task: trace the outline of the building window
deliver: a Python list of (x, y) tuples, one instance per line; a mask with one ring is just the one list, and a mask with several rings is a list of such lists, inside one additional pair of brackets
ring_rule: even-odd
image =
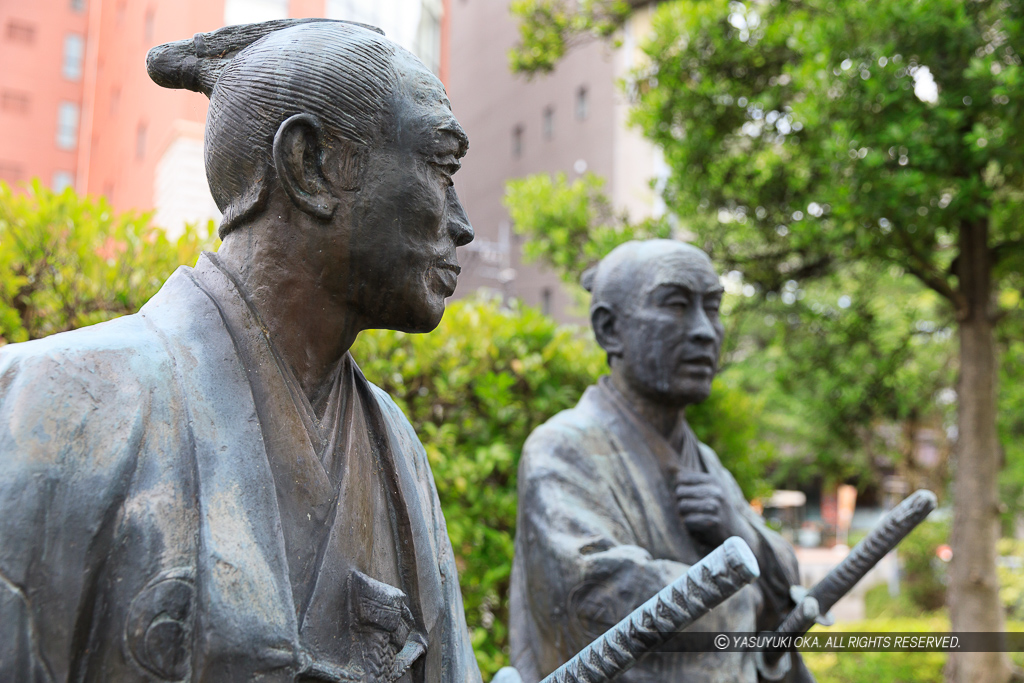
[(74, 149), (77, 144), (77, 140), (79, 120), (79, 107), (76, 103), (70, 102), (61, 102), (58, 109), (57, 133), (56, 138), (57, 146), (62, 149), (69, 150)]
[(153, 42), (155, 27), (155, 8), (148, 8), (144, 17), (144, 41), (147, 45)]
[(523, 126), (519, 125), (514, 128), (512, 132), (512, 153), (514, 158), (520, 158), (523, 151), (523, 144), (524, 130)]
[(587, 118), (589, 113), (588, 90), (585, 86), (578, 88), (576, 96), (575, 113), (577, 120), (583, 121)]
[(30, 105), (30, 96), (27, 92), (23, 92), (10, 90), (5, 90), (0, 96), (0, 109), (7, 112), (18, 114), (24, 114), (28, 113)]
[(15, 19), (13, 19), (8, 22), (6, 29), (6, 35), (8, 40), (12, 42), (30, 43), (34, 42), (35, 28), (32, 24)]
[(422, 3), (420, 22), (417, 32), (416, 42), (413, 51), (430, 71), (436, 75), (440, 73), (441, 63), (441, 28), (443, 9), (441, 2), (434, 0), (427, 0)]
[(0, 160), (0, 180), (10, 184), (20, 181), (22, 177), (22, 169), (20, 165), (13, 162), (9, 162)]
[(65, 78), (74, 81), (78, 81), (82, 75), (82, 65), (84, 54), (84, 41), (82, 36), (77, 34), (72, 33), (65, 36), (62, 69), (62, 73)]
[(140, 122), (137, 127), (136, 136), (136, 149), (135, 154), (137, 160), (141, 161), (145, 159), (147, 140), (147, 129), (148, 127), (146, 122)]
[(224, 6), (224, 25), (231, 25), (261, 22), (289, 18), (289, 0), (226, 0)]
[(548, 140), (552, 139), (554, 135), (554, 108), (549, 106), (550, 107), (545, 108), (543, 115), (543, 130), (544, 138)]
[(552, 290), (549, 288), (544, 288), (541, 292), (541, 307), (542, 313), (546, 316), (551, 316)]
[(72, 10), (79, 13), (85, 11), (85, 0), (70, 0), (70, 6)]
[(60, 170), (54, 172), (52, 179), (52, 187), (53, 191), (59, 193), (69, 187), (73, 188), (74, 180), (72, 173), (68, 171)]

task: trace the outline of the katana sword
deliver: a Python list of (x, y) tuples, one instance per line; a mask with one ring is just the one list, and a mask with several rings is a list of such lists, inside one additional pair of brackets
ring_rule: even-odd
[[(826, 615), (836, 602), (850, 591), (858, 581), (934, 510), (937, 504), (935, 493), (923, 489), (915, 492), (890, 511), (852, 551), (823, 579), (809, 591), (778, 627), (773, 636), (800, 636), (811, 628), (821, 615)], [(759, 654), (758, 668), (762, 676), (770, 680), (780, 680), (789, 669), (788, 650), (767, 650)]]
[(603, 683), (611, 681), (632, 667), (641, 657), (659, 647), (745, 586), (759, 577), (760, 571), (754, 554), (740, 537), (732, 537), (690, 568), (685, 574), (662, 590), (544, 679), (540, 683)]

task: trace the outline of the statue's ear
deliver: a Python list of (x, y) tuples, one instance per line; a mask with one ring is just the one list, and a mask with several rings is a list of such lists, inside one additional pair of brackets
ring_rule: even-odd
[(274, 139), (273, 148), (274, 165), (280, 183), (296, 206), (307, 213), (321, 219), (328, 219), (335, 213), (339, 200), (331, 191), (330, 184), (326, 181), (321, 164), (322, 155), (321, 144), (321, 127), (317, 117), (304, 113), (291, 116), (280, 125)]
[(612, 308), (605, 303), (595, 304), (591, 309), (591, 322), (597, 342), (609, 356), (622, 356), (623, 346), (621, 336), (621, 331), (618, 316)]

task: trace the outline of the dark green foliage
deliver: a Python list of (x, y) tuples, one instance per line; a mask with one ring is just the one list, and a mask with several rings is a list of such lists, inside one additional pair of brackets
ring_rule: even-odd
[[(836, 264), (863, 257), (900, 267), (960, 306), (953, 265), (960, 229), (990, 219), (995, 240), (1004, 242), (1006, 254), (1019, 252), (1020, 224), (1004, 220), (1008, 206), (1019, 205), (1024, 168), (1021, 110), (1024, 88), (1020, 58), (1013, 48), (1022, 38), (1020, 3), (898, 0), (876, 3), (818, 1), (745, 4), (723, 0), (664, 3), (655, 14), (653, 36), (646, 50), (651, 63), (637, 78), (638, 99), (635, 120), (652, 140), (662, 145), (674, 173), (669, 184), (669, 205), (689, 219), (718, 261), (739, 266), (747, 278), (774, 292), (790, 279), (801, 280), (831, 271)], [(928, 73), (939, 87), (927, 93)]]
[(503, 306), (495, 299), (481, 299), (451, 303), (438, 329), (427, 335), (410, 335), (388, 331), (372, 331), (361, 334), (352, 352), (368, 378), (390, 394), (409, 417), (428, 454), (457, 559), (466, 611), (479, 664), (488, 675), (507, 663), (507, 600), (516, 514), (516, 470), (522, 445), (531, 430), (559, 411), (573, 407), (584, 389), (604, 371), (604, 356), (590, 339), (569, 328), (561, 327), (532, 308)]
[(902, 585), (912, 602), (924, 611), (933, 611), (942, 608), (946, 599), (946, 564), (936, 556), (936, 551), (939, 546), (948, 543), (950, 530), (948, 522), (942, 521), (928, 521), (916, 528), (899, 546)]
[(610, 36), (622, 23), (628, 15), (631, 3), (621, 0), (512, 0), (511, 13), (520, 19), (520, 42), (508, 53), (512, 71), (531, 75), (538, 72), (551, 72), (569, 48), (589, 38)]
[(617, 245), (630, 240), (669, 237), (672, 230), (666, 222), (650, 221), (634, 224), (625, 216), (616, 215), (604, 190), (605, 180), (589, 172), (570, 183), (563, 172), (553, 176), (538, 174), (507, 182), (505, 201), (516, 232), (527, 237), (522, 251), (527, 262), (539, 261), (552, 268), (567, 282), (576, 283), (585, 270), (594, 265)]
[(211, 246), (215, 238), (205, 238), (191, 225), (172, 243), (164, 231), (149, 224), (150, 215), (115, 214), (105, 199), (80, 198), (69, 189), (58, 195), (36, 183), (21, 193), (0, 182), (0, 343), (30, 340), (132, 313), (145, 303), (180, 264), (193, 264), (203, 248)]

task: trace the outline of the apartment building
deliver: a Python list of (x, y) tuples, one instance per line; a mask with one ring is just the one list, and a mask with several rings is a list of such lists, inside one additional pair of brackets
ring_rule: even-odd
[(657, 150), (626, 124), (629, 104), (619, 83), (638, 58), (637, 44), (648, 31), (651, 7), (638, 7), (622, 32), (620, 48), (597, 40), (570, 52), (553, 73), (529, 78), (510, 74), (508, 53), (518, 39), (518, 26), (509, 11), (511, 0), (450, 0), (450, 43), (447, 88), (455, 113), (472, 140), (470, 150), (455, 184), (476, 232), (477, 240), (461, 250), (464, 268), (459, 293), (486, 287), (519, 299), (563, 320), (581, 320), (579, 309), (557, 277), (548, 270), (521, 262), (521, 244), (502, 202), (507, 180), (532, 174), (564, 172), (571, 180), (588, 171), (606, 178), (606, 188), (616, 208), (638, 219), (665, 210), (651, 183), (665, 177), (667, 170)]

